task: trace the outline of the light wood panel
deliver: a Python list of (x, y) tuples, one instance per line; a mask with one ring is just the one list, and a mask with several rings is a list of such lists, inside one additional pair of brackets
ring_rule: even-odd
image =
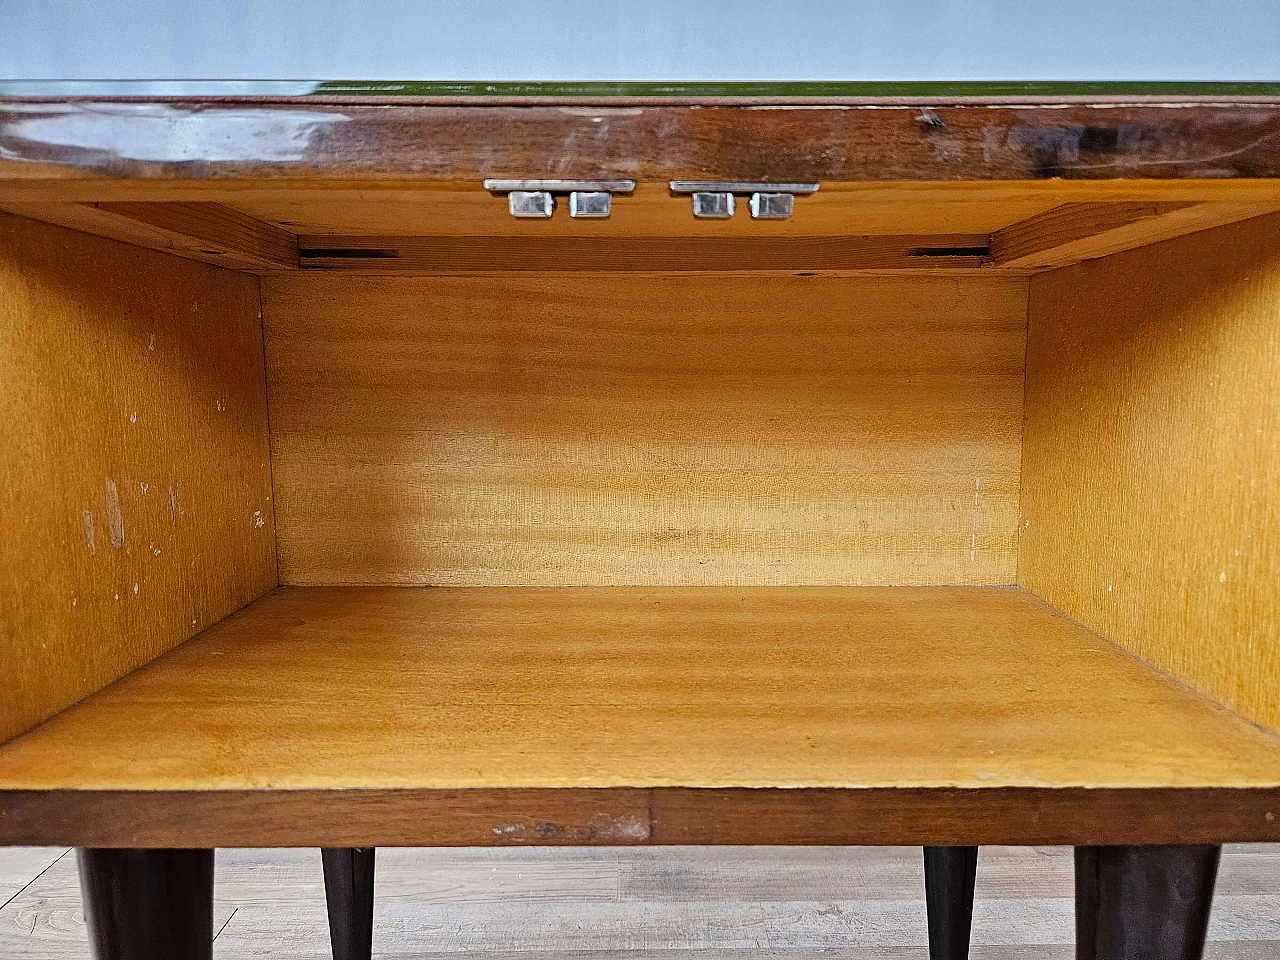
[(1009, 583), (1014, 578), (1026, 284), (1009, 280), (626, 277), (495, 279), (346, 278), (320, 274), (263, 279), (281, 578), (284, 583), (563, 584)]
[(478, 181), (422, 184), (396, 190), (374, 188), (326, 192), (281, 189), (241, 191), (226, 200), (238, 210), (301, 235), (494, 237), (523, 238), (570, 237), (721, 238), (774, 239), (791, 237), (882, 236), (925, 234), (984, 234), (1042, 212), (1061, 202), (1042, 190), (974, 184), (965, 193), (942, 187), (930, 190), (907, 184), (872, 189), (849, 183), (823, 183), (816, 194), (797, 198), (793, 217), (785, 220), (752, 220), (744, 201), (733, 218), (725, 220), (694, 219), (689, 196), (672, 196), (666, 182), (639, 182), (632, 194), (614, 196), (612, 217), (600, 220), (572, 219), (562, 199), (550, 220), (522, 220), (509, 216), (505, 197), (490, 195)]
[(676, 237), (672, 238), (563, 237), (489, 237), (305, 236), (300, 239), (299, 261), (303, 268), (366, 274), (475, 275), (646, 273), (780, 274), (801, 272), (846, 273), (865, 271), (975, 270), (983, 266), (989, 238), (984, 234), (946, 234), (940, 235), (743, 238)]
[(1274, 212), (1280, 208), (1279, 196), (1268, 201), (1245, 203), (1194, 203), (1169, 202), (1108, 204), (1100, 203), (1069, 204), (997, 231), (991, 238), (991, 264), (999, 268), (1036, 268), (1064, 266)]
[(296, 236), (271, 224), (260, 221), (224, 205), (204, 202), (101, 202), (80, 204), (53, 203), (9, 204), (4, 207), (11, 212), (219, 266), (252, 271), (295, 268), (298, 264)]
[(0, 214), (0, 417), (6, 427), (0, 451), (0, 565), (5, 581), (0, 596), (0, 740), (10, 738), (257, 597), (276, 583), (264, 380), (257, 279), (17, 217)]
[(1103, 234), (1183, 208), (1187, 204), (1167, 203), (1070, 203), (1007, 226), (993, 233), (990, 239), (992, 261), (997, 266), (1020, 265), (1037, 266), (1060, 265), (1059, 258), (1067, 255), (1064, 250)]
[[(1051, 837), (1214, 833), (1280, 831), (1262, 812), (1280, 802), (1280, 742), (1152, 669), (1022, 591), (990, 588), (791, 588), (282, 588), (0, 750), (0, 791), (37, 791), (33, 805), (3, 793), (0, 836), (23, 843), (24, 830), (61, 822), (61, 837), (103, 831), (118, 817), (128, 836), (205, 845), (210, 831), (227, 830), (227, 811), (208, 819), (180, 813), (193, 799), (240, 807), (260, 843), (328, 840), (337, 831), (405, 843), (821, 842), (814, 838), (935, 835)], [(88, 816), (97, 791), (144, 791), (115, 799), (117, 815)], [(834, 794), (844, 793), (881, 816), (845, 816)], [(938, 819), (929, 818), (929, 792), (939, 792)]]
[(1019, 582), (1082, 621), (1259, 723), (1280, 730), (1280, 354), (1280, 217), (1265, 217), (1036, 277), (1032, 282)]

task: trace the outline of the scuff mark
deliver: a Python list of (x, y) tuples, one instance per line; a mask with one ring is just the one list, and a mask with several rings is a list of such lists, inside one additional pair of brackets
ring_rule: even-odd
[(139, 486), (141, 495), (144, 496), (146, 495), (149, 489), (149, 483), (145, 482), (141, 482)]
[(525, 828), (524, 824), (519, 823), (515, 824), (500, 824), (496, 825), (492, 828), (492, 832), (498, 836), (509, 836), (523, 832)]
[(82, 522), (88, 550), (91, 555), (96, 553), (94, 521), (92, 513), (88, 510), (82, 510)]
[(261, 510), (255, 510), (253, 516), (253, 521), (255, 529), (262, 529), (265, 525), (265, 518), (264, 518)]
[(975, 476), (975, 486), (974, 511), (971, 530), (971, 562), (976, 562), (976, 534), (978, 522), (980, 478)]
[(104, 484), (109, 538), (112, 548), (123, 549), (125, 542), (125, 529), (118, 491), (116, 483), (109, 477), (104, 477)]
[(548, 839), (564, 835), (566, 831), (561, 825), (551, 822), (539, 822), (535, 828), (535, 832), (540, 839)]
[(138, 412), (134, 411), (130, 414), (129, 419), (130, 423), (137, 423), (137, 413)]
[(174, 486), (169, 486), (168, 491), (169, 502), (171, 517), (171, 522), (176, 526), (177, 516), (181, 513), (180, 496)]

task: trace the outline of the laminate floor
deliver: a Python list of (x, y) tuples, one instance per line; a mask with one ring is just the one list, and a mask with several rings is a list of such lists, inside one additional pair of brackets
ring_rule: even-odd
[[(700, 949), (698, 960), (919, 960), (927, 958), (921, 854), (918, 848), (689, 848), (385, 849), (378, 851), (374, 956), (460, 960), (500, 953), (504, 960), (674, 960)], [(220, 960), (247, 958), (329, 958), (320, 858), (317, 850), (220, 850), (217, 862), (214, 956)], [(984, 848), (979, 861), (972, 953), (974, 960), (1066, 960), (1073, 955), (1072, 855), (1069, 848)], [(63, 849), (0, 849), (0, 956), (7, 960), (88, 958), (74, 853)], [(1206, 956), (1223, 960), (1280, 959), (1280, 845), (1240, 845), (1225, 849)]]

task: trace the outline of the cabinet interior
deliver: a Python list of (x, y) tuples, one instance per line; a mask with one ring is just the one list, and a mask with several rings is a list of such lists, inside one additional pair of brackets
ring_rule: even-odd
[[(59, 197), (8, 203), (0, 217), (0, 409), (6, 424), (0, 567), (9, 571), (0, 677), (0, 785), (15, 787), (453, 786), (1245, 785), (1280, 782), (1280, 615), (1280, 203), (1270, 183), (1177, 181), (824, 185), (785, 221), (700, 221), (663, 185), (642, 183), (603, 220), (518, 221), (476, 184), (283, 185), (109, 181), (62, 186)], [(400, 755), (360, 751), (385, 722), (406, 746)], [(355, 729), (330, 712), (344, 688), (366, 704)]]

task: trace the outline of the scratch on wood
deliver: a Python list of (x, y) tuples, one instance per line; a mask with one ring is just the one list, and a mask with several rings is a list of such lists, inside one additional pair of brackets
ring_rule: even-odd
[(110, 477), (105, 477), (104, 482), (109, 539), (113, 548), (120, 549), (124, 548), (125, 538), (124, 524), (117, 485)]
[(95, 540), (94, 522), (92, 513), (88, 510), (82, 510), (82, 522), (87, 544), (88, 552), (93, 555), (96, 551)]

